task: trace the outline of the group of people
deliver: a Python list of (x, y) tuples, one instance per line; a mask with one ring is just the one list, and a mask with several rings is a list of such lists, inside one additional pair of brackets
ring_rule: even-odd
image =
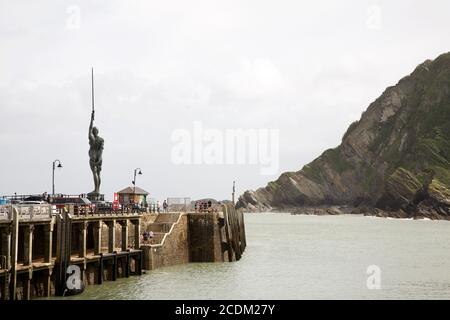
[[(160, 213), (161, 211), (160, 201), (156, 201), (156, 203), (149, 204), (150, 212), (155, 212)], [(168, 204), (166, 200), (164, 200), (162, 207), (164, 213), (167, 213), (168, 211)]]
[(216, 211), (214, 207), (213, 206), (212, 201), (197, 201), (194, 206), (195, 212), (212, 212)]
[(144, 244), (148, 244), (151, 243), (153, 238), (154, 238), (154, 234), (153, 231), (145, 231), (142, 236), (142, 239)]

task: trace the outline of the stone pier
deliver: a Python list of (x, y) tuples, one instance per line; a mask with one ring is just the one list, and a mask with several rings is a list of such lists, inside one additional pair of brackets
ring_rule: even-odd
[[(100, 284), (106, 280), (112, 280), (134, 274), (138, 275), (142, 274), (142, 252), (140, 248), (140, 223), (141, 215), (137, 213), (114, 211), (100, 213), (94, 212), (77, 214), (72, 210), (64, 210), (57, 214), (53, 214), (51, 205), (2, 205), (0, 209), (0, 300), (31, 299), (37, 297), (68, 294), (72, 289), (67, 286), (66, 279), (74, 274), (72, 270), (80, 269), (80, 278), (85, 285), (92, 284)], [(121, 226), (120, 245), (116, 246), (116, 226)], [(129, 240), (132, 236), (133, 248), (129, 247)], [(129, 226), (133, 227), (133, 234), (129, 235)], [(108, 232), (102, 233), (102, 229), (108, 227)]]
[[(158, 214), (153, 222), (143, 224), (142, 215), (137, 213), (110, 211), (100, 213), (96, 212), (78, 213), (74, 210), (63, 210), (57, 214), (53, 213), (51, 205), (0, 206), (0, 300), (30, 299), (55, 295), (74, 294), (83, 290), (84, 285), (101, 284), (105, 281), (113, 281), (118, 278), (142, 274), (142, 269), (154, 269), (167, 266), (192, 262), (228, 262), (240, 260), (246, 246), (243, 215), (235, 210), (233, 206), (225, 205), (213, 212), (175, 212)], [(68, 279), (78, 273), (83, 285), (77, 289), (67, 284)], [(141, 235), (142, 231), (151, 231), (155, 234), (152, 240), (141, 244)]]
[(232, 262), (240, 259), (246, 247), (244, 219), (242, 213), (236, 211), (232, 205), (225, 205), (218, 212), (160, 213), (154, 222), (146, 227), (148, 231), (153, 231), (155, 236), (151, 244), (144, 243), (141, 247), (144, 254), (144, 269), (152, 270), (162, 267), (192, 262)]

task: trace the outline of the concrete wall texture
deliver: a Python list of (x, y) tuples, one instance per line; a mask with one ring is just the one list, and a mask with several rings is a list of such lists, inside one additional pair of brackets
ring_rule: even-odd
[(222, 252), (221, 245), (222, 241), (224, 241), (219, 225), (218, 217), (217, 213), (189, 213), (190, 247), (190, 262), (222, 262), (226, 261)]
[[(148, 230), (154, 229), (155, 231), (163, 225), (168, 225), (172, 220), (172, 226), (169, 232), (160, 234), (159, 244), (150, 244), (141, 246), (144, 255), (143, 268), (149, 270), (167, 266), (192, 262), (224, 262), (237, 261), (245, 248), (245, 239), (243, 222), (242, 213), (238, 213), (232, 209), (228, 208), (226, 216), (221, 212), (203, 213), (185, 213), (177, 215), (161, 213), (155, 220), (156, 225), (147, 227)], [(233, 223), (236, 227), (233, 230)], [(235, 251), (239, 251), (237, 255)]]
[(155, 269), (161, 267), (187, 263), (189, 262), (189, 245), (188, 216), (187, 214), (181, 214), (178, 219), (174, 224), (170, 232), (166, 235), (161, 244), (151, 245), (144, 245), (141, 247), (144, 253), (143, 268), (149, 270)]

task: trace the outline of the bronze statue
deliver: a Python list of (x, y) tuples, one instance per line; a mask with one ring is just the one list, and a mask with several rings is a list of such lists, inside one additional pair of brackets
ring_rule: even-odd
[(93, 175), (94, 183), (94, 191), (88, 194), (88, 199), (92, 201), (102, 201), (104, 196), (100, 194), (101, 175), (102, 165), (102, 156), (104, 145), (104, 140), (98, 134), (98, 128), (93, 126), (95, 118), (94, 95), (94, 73), (92, 67), (91, 72), (91, 83), (92, 111), (88, 137), (89, 137), (89, 143), (90, 147), (89, 152), (89, 161), (91, 170)]
[(90, 193), (98, 195), (101, 192), (99, 192), (101, 181), (101, 177), (100, 175), (102, 167), (102, 155), (104, 144), (104, 140), (98, 134), (98, 129), (93, 126), (95, 111), (93, 110), (92, 112), (90, 125), (89, 128), (89, 141), (90, 147), (89, 151), (90, 165), (91, 170), (93, 174), (94, 182), (94, 187), (95, 185), (94, 191)]

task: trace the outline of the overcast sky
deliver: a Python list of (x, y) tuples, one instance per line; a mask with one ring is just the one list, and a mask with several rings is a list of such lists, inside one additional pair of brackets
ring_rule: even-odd
[[(90, 119), (90, 67), (95, 68), (96, 106), (96, 123), (105, 142), (101, 190), (110, 199), (113, 193), (130, 185), (134, 168), (141, 167), (143, 174), (136, 183), (151, 193), (152, 197), (230, 198), (232, 180), (237, 179), (237, 193), (263, 186), (284, 171), (296, 171), (327, 149), (338, 145), (346, 129), (386, 88), (413, 71), (416, 65), (450, 50), (450, 1), (333, 1), (263, 1), (259, 0), (193, 1), (10, 1), (0, 0), (0, 195), (51, 192), (51, 162), (60, 159), (64, 167), (56, 173), (56, 191), (68, 194), (92, 192), (93, 184), (89, 166), (87, 133)], [(195, 121), (200, 121), (206, 129), (264, 129), (279, 130), (279, 168), (273, 175), (261, 175), (260, 166), (254, 164), (238, 165), (174, 164), (171, 158), (174, 143), (170, 138), (176, 129), (193, 130)]]

